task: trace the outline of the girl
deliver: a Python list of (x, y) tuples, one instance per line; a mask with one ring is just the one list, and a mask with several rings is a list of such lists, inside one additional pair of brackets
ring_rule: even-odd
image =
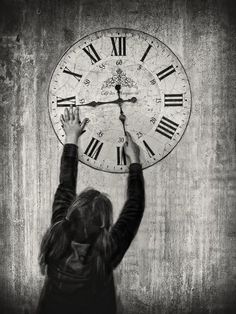
[(52, 210), (51, 226), (47, 231), (42, 240), (39, 258), (41, 272), (46, 275), (44, 286), (40, 298), (37, 310), (37, 314), (116, 314), (116, 305), (113, 270), (121, 261), (136, 233), (142, 218), (145, 204), (144, 181), (140, 162), (138, 145), (136, 145), (127, 131), (127, 141), (125, 145), (125, 153), (130, 163), (129, 170), (127, 193), (127, 199), (116, 223), (112, 226), (112, 204), (107, 195), (92, 188), (88, 188), (77, 196), (76, 191), (78, 155), (78, 138), (83, 134), (85, 126), (88, 120), (79, 121), (79, 111), (71, 106), (68, 111), (67, 107), (60, 118), (66, 135), (66, 139), (61, 159), (60, 182), (55, 194)]

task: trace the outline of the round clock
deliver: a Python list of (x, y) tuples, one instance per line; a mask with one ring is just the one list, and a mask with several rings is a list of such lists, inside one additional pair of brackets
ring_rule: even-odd
[(59, 139), (63, 144), (65, 135), (60, 121), (60, 117), (65, 107), (78, 106), (81, 120), (86, 117), (90, 120), (86, 125), (84, 134), (79, 138), (79, 157), (80, 161), (97, 169), (109, 172), (128, 172), (128, 164), (124, 152), (125, 132), (129, 131), (135, 141), (141, 148), (141, 162), (143, 168), (149, 167), (167, 156), (180, 140), (187, 126), (191, 110), (191, 95), (189, 81), (182, 65), (176, 56), (164, 43), (152, 36), (140, 31), (121, 28), (114, 28), (99, 31), (84, 37), (71, 46), (62, 57), (53, 72), (51, 77), (48, 96), (49, 112), (53, 127)]

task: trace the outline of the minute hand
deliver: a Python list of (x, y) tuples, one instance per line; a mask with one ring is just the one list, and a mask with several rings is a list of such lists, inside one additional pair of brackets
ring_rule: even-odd
[(119, 98), (113, 101), (101, 102), (97, 102), (93, 101), (88, 103), (85, 103), (77, 106), (90, 106), (94, 107), (106, 104), (120, 104), (126, 102), (130, 102), (134, 103), (138, 100), (137, 99), (136, 97), (132, 97), (132, 98), (125, 100), (124, 100), (121, 98)]

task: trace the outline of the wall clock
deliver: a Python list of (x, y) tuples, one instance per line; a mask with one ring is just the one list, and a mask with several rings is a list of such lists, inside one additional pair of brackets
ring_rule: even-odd
[(140, 31), (122, 28), (114, 28), (99, 31), (84, 37), (72, 45), (65, 53), (59, 61), (52, 74), (49, 86), (48, 96), (49, 112), (52, 124), (58, 138), (63, 144), (65, 135), (60, 120), (60, 116), (64, 111), (64, 107), (79, 106), (81, 120), (85, 117), (89, 118), (89, 122), (86, 126), (86, 131), (79, 139), (79, 157), (80, 161), (97, 169), (109, 172), (128, 172), (128, 166), (123, 149), (123, 145), (125, 141), (125, 130), (129, 131), (141, 148), (141, 160), (143, 168), (150, 166), (161, 160), (169, 154), (180, 140), (187, 126), (191, 110), (191, 95), (189, 81), (182, 65), (176, 56), (166, 45), (156, 38)]

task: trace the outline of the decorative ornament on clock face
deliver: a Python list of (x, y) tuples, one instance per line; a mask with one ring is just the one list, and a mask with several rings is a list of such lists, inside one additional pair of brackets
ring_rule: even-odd
[(113, 28), (96, 32), (79, 40), (67, 50), (58, 63), (51, 77), (48, 97), (49, 111), (53, 127), (60, 141), (64, 143), (65, 135), (60, 121), (60, 117), (66, 107), (79, 105), (80, 119), (89, 118), (84, 134), (79, 138), (79, 157), (80, 161), (97, 169), (109, 172), (128, 172), (128, 165), (123, 148), (126, 139), (124, 134), (128, 130), (136, 142), (141, 148), (141, 161), (143, 168), (149, 167), (167, 156), (180, 140), (187, 126), (191, 110), (191, 94), (188, 79), (184, 69), (177, 57), (164, 43), (152, 36), (140, 31), (120, 28)]

